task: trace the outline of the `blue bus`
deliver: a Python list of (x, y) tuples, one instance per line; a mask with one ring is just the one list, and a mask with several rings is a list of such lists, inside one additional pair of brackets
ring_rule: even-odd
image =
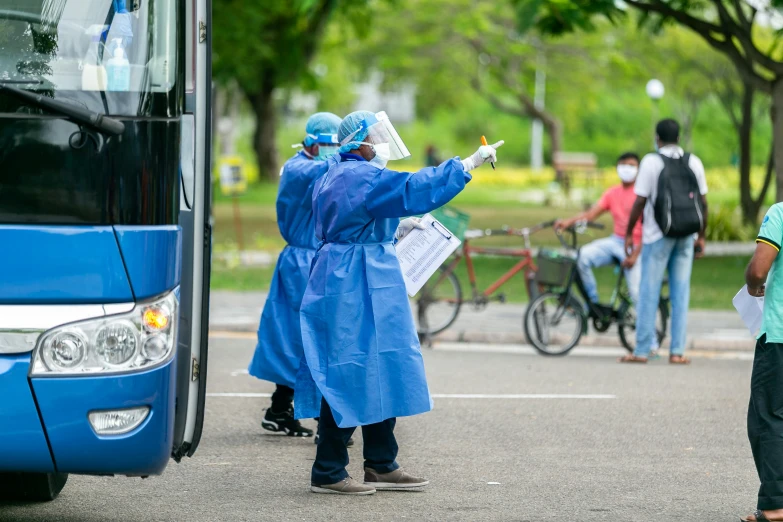
[(206, 381), (209, 273), (210, 269), (211, 37), (210, 0), (0, 0), (0, 500), (54, 500), (70, 474), (144, 476), (161, 474), (170, 460), (193, 455), (201, 438)]

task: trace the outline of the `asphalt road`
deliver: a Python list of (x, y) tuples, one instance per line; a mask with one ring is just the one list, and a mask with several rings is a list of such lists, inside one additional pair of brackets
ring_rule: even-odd
[[(431, 350), (425, 354), (431, 389), (437, 398), (434, 412), (398, 421), (399, 462), (413, 472), (431, 478), (431, 487), (420, 493), (389, 492), (361, 498), (316, 495), (309, 492), (309, 472), (314, 454), (313, 441), (265, 434), (258, 423), (268, 399), (253, 396), (273, 389), (243, 373), (255, 344), (249, 335), (213, 337), (205, 434), (195, 458), (170, 466), (162, 476), (147, 479), (72, 477), (58, 500), (44, 505), (0, 505), (0, 521), (408, 521), (581, 521), (604, 520), (641, 521), (737, 521), (737, 515), (753, 511), (758, 484), (745, 432), (750, 362), (746, 359), (698, 357), (691, 367), (671, 367), (661, 360), (645, 366), (618, 366), (610, 350), (555, 359), (481, 346)], [(349, 471), (361, 478), (361, 439), (356, 442)], [(214, 394), (247, 394), (252, 396), (224, 396)]]

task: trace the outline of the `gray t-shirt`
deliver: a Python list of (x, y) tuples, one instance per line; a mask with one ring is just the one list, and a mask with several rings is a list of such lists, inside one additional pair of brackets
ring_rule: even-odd
[[(654, 204), (657, 194), (657, 186), (659, 177), (664, 167), (664, 161), (658, 154), (672, 158), (681, 158), (684, 154), (683, 149), (676, 145), (668, 145), (661, 148), (658, 153), (647, 154), (641, 161), (637, 178), (635, 184), (635, 194), (647, 198), (647, 202), (644, 210), (643, 235), (643, 244), (653, 243), (663, 238), (663, 234), (655, 219), (654, 212)], [(705, 172), (702, 161), (696, 156), (691, 153), (688, 164), (696, 177), (701, 195), (707, 195), (707, 188)]]

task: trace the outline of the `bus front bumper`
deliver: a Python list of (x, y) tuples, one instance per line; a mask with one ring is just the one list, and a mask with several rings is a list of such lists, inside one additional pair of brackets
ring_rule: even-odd
[[(78, 474), (143, 476), (163, 473), (172, 450), (176, 367), (173, 360), (160, 367), (138, 373), (71, 377), (28, 377), (30, 354), (0, 358), (0, 396), (14, 398), (10, 401), (0, 401), (0, 417), (26, 421), (0, 425), (0, 470), (9, 471), (74, 473)], [(89, 421), (90, 412), (120, 410), (148, 406), (149, 412), (143, 422), (130, 432), (119, 435), (98, 435)], [(12, 361), (11, 370), (2, 371)]]

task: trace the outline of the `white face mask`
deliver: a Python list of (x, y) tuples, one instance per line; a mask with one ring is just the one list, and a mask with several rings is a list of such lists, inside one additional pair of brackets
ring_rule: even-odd
[(389, 160), (391, 155), (390, 146), (388, 143), (382, 143), (380, 144), (373, 144), (372, 147), (375, 152), (376, 156), (379, 160), (385, 161)]
[(361, 144), (370, 146), (373, 150), (375, 152), (375, 156), (368, 162), (382, 169), (385, 169), (391, 155), (390, 146), (388, 143), (375, 144), (366, 142), (360, 142)]
[(634, 182), (636, 178), (638, 173), (638, 167), (631, 165), (625, 164), (617, 165), (617, 173), (621, 180), (625, 183), (629, 183)]

